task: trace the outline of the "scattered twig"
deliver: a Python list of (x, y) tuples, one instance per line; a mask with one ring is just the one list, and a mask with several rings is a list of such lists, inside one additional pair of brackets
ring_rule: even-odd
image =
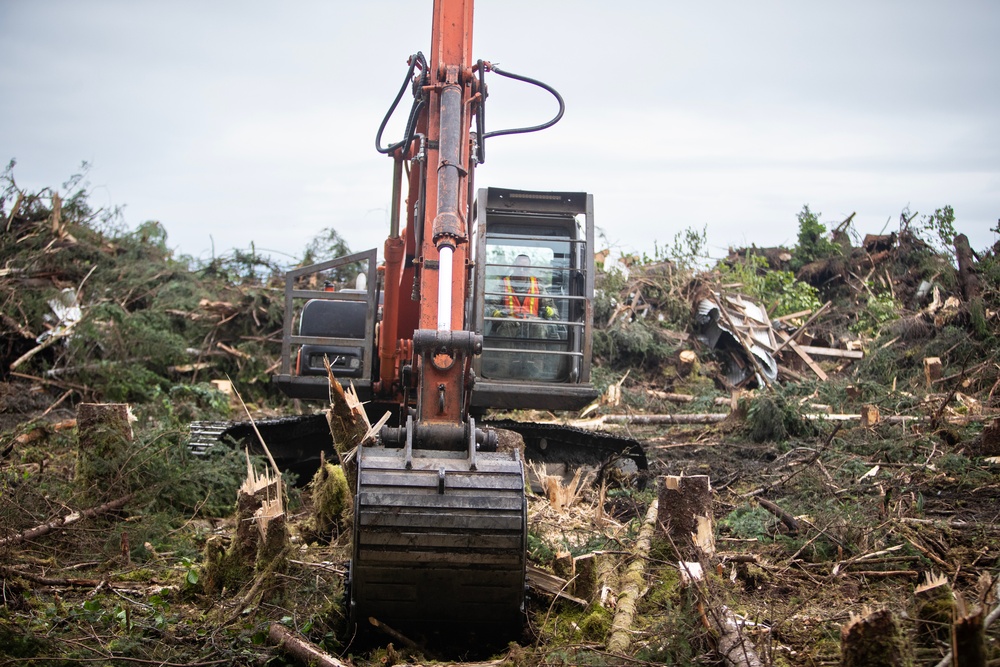
[(822, 444), (809, 459), (802, 463), (800, 467), (783, 478), (772, 484), (765, 485), (744, 494), (745, 497), (757, 496), (774, 488), (781, 486), (789, 481), (801, 472), (806, 469), (818, 460), (822, 453), (831, 443), (833, 439), (842, 427), (842, 422), (838, 422), (833, 430)]
[(53, 531), (64, 528), (78, 522), (82, 519), (92, 517), (102, 513), (121, 508), (134, 497), (135, 493), (131, 493), (118, 499), (78, 512), (73, 512), (67, 515), (17, 534), (0, 539), (0, 547), (14, 545), (43, 536)]
[(799, 529), (799, 524), (797, 519), (774, 503), (764, 498), (757, 497), (757, 501), (760, 505), (780, 519), (792, 533), (797, 533)]

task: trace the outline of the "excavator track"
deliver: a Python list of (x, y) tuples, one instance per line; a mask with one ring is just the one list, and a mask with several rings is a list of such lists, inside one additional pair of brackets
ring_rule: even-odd
[[(518, 432), (525, 441), (525, 460), (529, 463), (549, 463), (564, 464), (570, 468), (579, 466), (598, 467), (614, 464), (628, 472), (636, 472), (641, 478), (648, 469), (648, 461), (640, 443), (636, 440), (609, 433), (553, 424), (544, 424), (505, 419), (481, 421), (481, 426)], [(328, 460), (334, 460), (335, 454), (326, 419), (323, 415), (309, 415), (257, 421), (257, 425), (280, 469), (296, 471), (302, 483), (306, 483), (318, 467), (321, 450)], [(252, 425), (245, 421), (201, 421), (190, 424), (189, 450), (196, 455), (205, 455), (210, 447), (222, 442), (233, 441), (250, 449), (251, 453), (263, 454)]]
[(525, 458), (529, 463), (564, 464), (570, 469), (581, 466), (603, 468), (613, 465), (628, 473), (637, 473), (641, 482), (648, 470), (648, 460), (640, 443), (633, 439), (605, 432), (589, 430), (558, 424), (545, 424), (504, 419), (500, 420), (486, 420), (480, 423), (486, 427), (513, 431), (521, 435), (525, 443)]
[(353, 548), (349, 587), (351, 619), (361, 633), (370, 628), (368, 619), (391, 619), (391, 627), (414, 639), (434, 643), (460, 636), (479, 642), (506, 641), (519, 634), (523, 624), (527, 526), (523, 467), (518, 452), (477, 453), (473, 460), (460, 451), (414, 450), (408, 467), (404, 448), (360, 447)]
[(319, 467), (322, 454), (328, 460), (337, 460), (326, 416), (320, 414), (257, 420), (254, 425), (248, 421), (197, 421), (190, 424), (189, 452), (197, 456), (205, 456), (213, 446), (223, 443), (229, 443), (249, 450), (251, 454), (265, 455), (257, 434), (258, 430), (280, 470), (294, 472), (300, 485), (307, 483)]

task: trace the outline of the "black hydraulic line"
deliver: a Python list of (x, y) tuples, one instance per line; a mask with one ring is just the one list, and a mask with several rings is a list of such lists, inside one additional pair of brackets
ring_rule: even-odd
[[(475, 116), (476, 123), (477, 163), (481, 164), (485, 162), (485, 143), (484, 139), (485, 113), (485, 104), (488, 94), (485, 82), (486, 63), (482, 60), (478, 60), (476, 68), (478, 73), (480, 100)], [(471, 203), (472, 198), (468, 199)]]
[[(420, 51), (409, 58), (410, 64), (406, 75), (398, 93), (381, 123), (376, 136), (376, 150), (383, 154), (390, 154), (402, 146), (409, 146), (413, 139), (417, 119), (424, 102), (423, 94), (417, 94), (426, 78), (427, 63), (425, 58)], [(413, 72), (419, 67), (422, 72), (419, 84), (414, 89), (414, 101), (409, 114), (403, 140), (392, 144), (384, 148), (381, 145), (381, 138), (386, 126), (396, 109), (407, 87), (412, 82)]]
[(532, 78), (504, 71), (497, 66), (491, 64), (489, 67), (490, 70), (502, 76), (531, 84), (539, 87), (545, 90), (554, 96), (558, 102), (559, 106), (559, 110), (556, 116), (547, 122), (539, 125), (519, 128), (513, 128), (488, 132), (483, 135), (483, 140), (491, 137), (498, 136), (533, 132), (548, 128), (555, 124), (562, 118), (565, 108), (565, 104), (561, 95), (552, 87), (542, 82)]

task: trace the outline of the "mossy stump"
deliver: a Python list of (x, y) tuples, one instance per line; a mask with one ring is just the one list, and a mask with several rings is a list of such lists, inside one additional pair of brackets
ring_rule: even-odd
[(84, 403), (79, 405), (77, 413), (78, 445), (78, 457), (76, 471), (76, 480), (96, 500), (119, 497), (140, 489), (143, 482), (140, 468), (136, 463), (135, 450), (136, 442), (132, 427), (133, 416), (129, 404), (100, 404)]
[(203, 578), (205, 592), (210, 594), (238, 590), (250, 582), (256, 573), (284, 570), (284, 565), (273, 561), (282, 557), (290, 540), (283, 511), (274, 512), (275, 499), (284, 492), (280, 480), (265, 478), (247, 480), (239, 492), (236, 505), (236, 528), (229, 548), (223, 551), (220, 545), (213, 542), (206, 544)]
[(320, 466), (309, 485), (312, 501), (311, 517), (309, 529), (310, 537), (324, 543), (329, 543), (350, 527), (352, 520), (352, 494), (346, 475), (342, 467), (322, 460)]
[(598, 598), (600, 589), (600, 581), (598, 569), (598, 554), (591, 553), (575, 557), (574, 562), (575, 577), (572, 584), (572, 594), (593, 603)]
[(956, 607), (955, 599), (947, 578), (928, 575), (926, 583), (920, 585), (915, 589), (911, 615), (916, 621), (916, 640), (925, 645), (934, 646), (950, 641), (950, 630)]
[(895, 616), (888, 609), (882, 609), (862, 617), (854, 616), (841, 628), (841, 667), (911, 667), (913, 661)]

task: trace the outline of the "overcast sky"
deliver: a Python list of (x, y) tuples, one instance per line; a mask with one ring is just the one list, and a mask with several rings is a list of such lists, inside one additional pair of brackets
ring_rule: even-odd
[[(652, 254), (652, 241), (667, 245), (681, 229), (707, 227), (710, 250), (717, 257), (731, 246), (795, 244), (798, 213), (806, 203), (831, 227), (853, 213), (860, 234), (895, 230), (903, 207), (924, 215), (948, 204), (976, 250), (993, 244), (1000, 209), (1000, 3), (994, 0), (903, 0), (643, 2), (481, 0), (476, 7), (474, 55), (555, 86), (568, 103), (564, 120), (547, 132), (491, 139), (476, 185), (594, 192), (597, 222), (613, 245)], [(22, 188), (58, 186), (87, 161), (95, 206), (122, 206), (130, 227), (154, 218), (167, 228), (171, 248), (203, 259), (255, 241), (255, 247), (295, 256), (325, 226), (337, 229), (354, 250), (380, 247), (388, 228), (391, 160), (374, 152), (375, 131), (403, 79), (408, 54), (429, 50), (431, 1), (312, 2), (73, 0), (0, 0), (0, 161), (16, 158), (15, 177)], [(536, 123), (551, 117), (555, 105), (543, 92), (491, 76), (488, 129)], [(399, 138), (407, 101), (388, 138)]]

